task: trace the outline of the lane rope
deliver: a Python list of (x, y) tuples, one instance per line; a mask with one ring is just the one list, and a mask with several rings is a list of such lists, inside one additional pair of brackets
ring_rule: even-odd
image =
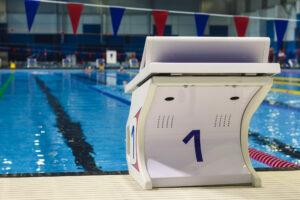
[(260, 162), (272, 167), (277, 168), (295, 167), (300, 167), (300, 166), (290, 162), (276, 157), (271, 155), (257, 150), (253, 148), (248, 147), (249, 152), (249, 156), (253, 159)]
[(300, 78), (286, 77), (273, 77), (274, 80), (278, 80), (291, 81), (300, 82)]
[(300, 91), (292, 90), (283, 89), (277, 88), (271, 88), (270, 91), (278, 92), (282, 92), (287, 93), (299, 95), (300, 93)]
[(300, 83), (284, 82), (285, 81), (275, 81), (272, 83), (282, 85), (287, 85), (300, 86)]

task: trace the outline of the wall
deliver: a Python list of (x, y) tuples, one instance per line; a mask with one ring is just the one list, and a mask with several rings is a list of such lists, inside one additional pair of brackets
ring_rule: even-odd
[(6, 23), (7, 19), (6, 18), (6, 0), (0, 0), (0, 23)]

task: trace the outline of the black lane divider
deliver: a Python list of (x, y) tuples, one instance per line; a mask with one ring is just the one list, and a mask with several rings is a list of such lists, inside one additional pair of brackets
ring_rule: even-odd
[[(131, 101), (128, 100), (121, 97), (119, 97), (117, 96), (104, 91), (98, 88), (95, 88), (91, 86), (86, 86), (90, 89), (98, 92), (108, 97), (116, 100), (120, 102), (130, 106), (131, 105)], [(73, 76), (75, 80), (82, 81), (82, 80), (78, 80), (80, 79), (84, 79), (83, 80), (83, 81), (87, 82), (87, 81), (92, 82), (97, 82), (96, 80), (87, 78), (88, 77), (77, 75), (70, 75)], [(82, 82), (82, 83), (86, 85), (86, 83)]]
[(267, 137), (265, 137), (258, 133), (250, 132), (249, 133), (249, 137), (251, 137), (255, 139), (258, 143), (258, 144), (265, 145), (266, 145), (279, 152), (281, 152), (285, 154), (286, 155), (288, 155), (293, 158), (300, 159), (300, 151), (299, 151), (295, 148), (276, 139), (271, 139)]
[(106, 85), (106, 83), (107, 82), (103, 81), (98, 80), (98, 81), (95, 79), (94, 78), (83, 75), (75, 74), (71, 74), (71, 76), (76, 77), (76, 78), (84, 80), (90, 82), (88, 83), (96, 84), (94, 83), (99, 83), (103, 85)]
[(127, 171), (100, 171), (96, 172), (66, 172), (48, 173), (25, 173), (7, 174), (0, 174), (0, 177), (14, 178), (15, 177), (40, 177), (57, 176), (74, 176), (91, 175), (127, 175), (130, 173)]
[(64, 108), (60, 105), (59, 101), (50, 93), (50, 89), (46, 86), (44, 82), (40, 80), (36, 75), (35, 79), (37, 83), (42, 89), (46, 96), (49, 104), (52, 108), (57, 117), (56, 120), (57, 124), (56, 125), (59, 129), (67, 144), (72, 150), (72, 152), (75, 157), (75, 162), (77, 166), (82, 166), (86, 172), (101, 172), (101, 170), (96, 166), (95, 161), (91, 154), (95, 154), (91, 145), (85, 141), (85, 137), (83, 132), (81, 128), (81, 124), (77, 122), (72, 122), (69, 115), (65, 112)]
[(300, 107), (291, 106), (285, 103), (278, 102), (274, 102), (265, 100), (262, 103), (262, 105), (264, 105), (280, 108), (290, 110), (299, 112), (300, 111)]

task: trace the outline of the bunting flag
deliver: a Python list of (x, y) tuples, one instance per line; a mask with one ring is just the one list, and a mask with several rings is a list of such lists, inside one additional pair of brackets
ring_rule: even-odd
[(196, 27), (197, 31), (197, 35), (199, 36), (203, 36), (204, 32), (207, 22), (207, 21), (209, 17), (209, 15), (205, 14), (196, 14), (194, 15), (195, 19)]
[(157, 32), (158, 37), (159, 36), (163, 36), (164, 31), (168, 15), (168, 11), (163, 11), (153, 10), (152, 12), (154, 19), (155, 24)]
[(275, 24), (276, 33), (277, 37), (277, 42), (278, 50), (279, 50), (285, 34), (287, 28), (288, 22), (288, 20), (274, 20)]
[(34, 19), (40, 3), (39, 1), (29, 0), (24, 0), (25, 7), (27, 19), (27, 23), (29, 32), (30, 32)]
[(83, 4), (79, 4), (69, 3), (67, 4), (70, 20), (72, 24), (73, 32), (74, 35), (76, 35), (77, 31), (77, 29), (79, 22), (83, 6)]
[(234, 20), (237, 33), (238, 36), (240, 37), (244, 37), (246, 34), (246, 32), (249, 20), (249, 17), (242, 17), (234, 16)]
[(125, 8), (111, 7), (110, 8), (110, 12), (111, 18), (114, 34), (115, 35), (117, 35), (121, 21), (125, 10)]

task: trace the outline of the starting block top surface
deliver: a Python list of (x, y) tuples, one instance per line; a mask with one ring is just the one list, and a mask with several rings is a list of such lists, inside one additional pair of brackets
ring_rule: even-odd
[(273, 75), (280, 72), (280, 66), (276, 63), (267, 63), (269, 51), (270, 39), (265, 37), (187, 37), (147, 37), (145, 45), (139, 74), (125, 87), (125, 92), (130, 92), (132, 91), (151, 76), (160, 74), (169, 75), (228, 75), (251, 74), (262, 74)]

